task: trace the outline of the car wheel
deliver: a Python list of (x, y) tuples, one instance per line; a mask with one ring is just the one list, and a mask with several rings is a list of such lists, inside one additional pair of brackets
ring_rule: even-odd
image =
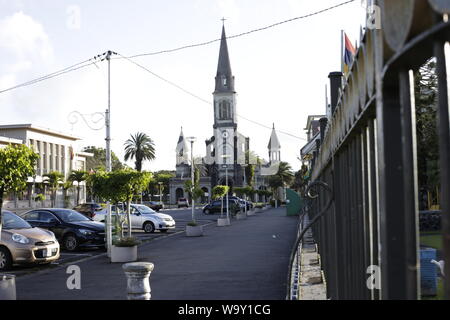
[(210, 210), (208, 209), (207, 209), (203, 212), (208, 215), (210, 214)]
[(9, 250), (3, 247), (0, 247), (0, 271), (10, 269), (12, 266), (12, 258), (10, 253)]
[(69, 251), (73, 251), (77, 249), (78, 247), (78, 241), (74, 234), (70, 234), (66, 236), (65, 235), (63, 242), (64, 248)]
[(155, 228), (152, 222), (145, 222), (143, 226), (143, 230), (147, 233), (153, 233), (155, 230)]

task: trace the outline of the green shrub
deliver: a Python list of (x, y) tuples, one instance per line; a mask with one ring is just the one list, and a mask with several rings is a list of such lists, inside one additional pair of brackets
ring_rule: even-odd
[(187, 223), (188, 226), (194, 226), (192, 227), (199, 225), (195, 222), (193, 221), (189, 221), (191, 222)]
[(119, 238), (113, 241), (113, 245), (117, 247), (132, 247), (141, 244), (141, 241), (134, 237), (122, 237), (124, 238)]

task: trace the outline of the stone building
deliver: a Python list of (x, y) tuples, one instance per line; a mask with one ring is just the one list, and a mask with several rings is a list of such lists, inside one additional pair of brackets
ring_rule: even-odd
[[(67, 134), (45, 128), (38, 127), (31, 124), (14, 124), (12, 125), (0, 125), (0, 148), (12, 144), (23, 144), (33, 149), (39, 156), (36, 166), (36, 176), (28, 178), (28, 188), (22, 192), (16, 193), (12, 193), (5, 196), (4, 209), (26, 209), (38, 206), (51, 207), (50, 193), (42, 176), (52, 171), (59, 171), (67, 178), (72, 170), (86, 170), (86, 158), (94, 156), (92, 154), (83, 152), (76, 151), (76, 143), (80, 138)], [(63, 190), (59, 190), (56, 199), (56, 207), (64, 207), (67, 203), (70, 207), (75, 204), (76, 192), (67, 192), (64, 194)], [(44, 202), (35, 203), (32, 196), (37, 194), (43, 194), (47, 197)], [(84, 183), (82, 183), (80, 201), (84, 203), (85, 197), (85, 190)], [(64, 195), (70, 195), (70, 199), (64, 199)]]
[[(223, 26), (220, 45), (217, 72), (215, 78), (215, 89), (213, 93), (214, 120), (213, 125), (213, 135), (205, 141), (206, 153), (202, 159), (195, 159), (196, 163), (201, 169), (201, 175), (199, 184), (206, 194), (202, 202), (208, 201), (210, 197), (212, 188), (216, 185), (228, 185), (232, 187), (241, 187), (247, 185), (245, 173), (245, 168), (248, 163), (253, 163), (250, 157), (250, 138), (243, 135), (238, 130), (237, 103), (235, 85), (235, 78), (232, 72), (225, 31)], [(190, 162), (189, 143), (181, 130), (176, 149), (176, 176), (170, 180), (170, 202), (175, 204), (178, 198), (188, 198), (184, 189), (185, 181), (191, 179), (191, 167)], [(280, 145), (274, 126), (273, 128), (268, 147), (269, 155), (269, 162), (264, 161), (255, 168), (255, 178), (254, 185), (256, 189), (266, 189), (266, 176), (274, 173), (276, 165), (280, 160)]]

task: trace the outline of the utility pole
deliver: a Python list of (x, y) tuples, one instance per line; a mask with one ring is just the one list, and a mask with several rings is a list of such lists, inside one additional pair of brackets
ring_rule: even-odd
[[(110, 120), (110, 77), (110, 60), (112, 52), (108, 50), (106, 54), (106, 59), (108, 62), (108, 106), (106, 112), (105, 120), (106, 134), (106, 168), (107, 172), (112, 172), (111, 150), (110, 141), (111, 143)], [(111, 219), (112, 221), (111, 208), (111, 204), (108, 198), (107, 205), (107, 221), (106, 225), (107, 243), (107, 252), (109, 257), (111, 256), (112, 238), (112, 226)]]
[(194, 188), (194, 166), (193, 149), (193, 145), (196, 140), (196, 138), (194, 137), (186, 137), (187, 141), (190, 142), (191, 146), (191, 189), (192, 209), (192, 222), (195, 222), (195, 211)]

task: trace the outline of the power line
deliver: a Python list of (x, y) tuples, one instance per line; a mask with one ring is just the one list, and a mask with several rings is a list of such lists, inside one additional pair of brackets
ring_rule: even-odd
[[(345, 5), (355, 1), (356, 0), (348, 0), (348, 1), (326, 8), (312, 13), (301, 16), (296, 17), (279, 22), (266, 26), (226, 37), (228, 39), (238, 38), (239, 37), (268, 29), (284, 24), (294, 21), (311, 17), (334, 9)], [(185, 45), (180, 47), (152, 52), (132, 55), (126, 58), (134, 58), (139, 57), (156, 55), (173, 52), (196, 47), (205, 46), (217, 42), (221, 40), (220, 38), (208, 41), (194, 44)]]
[[(214, 105), (210, 102), (211, 101), (206, 100), (182, 87), (179, 85), (157, 74), (141, 64), (138, 63), (134, 61), (130, 58), (124, 56), (119, 53), (117, 53), (118, 56), (123, 58), (145, 71), (156, 77), (161, 80), (171, 85), (189, 95), (197, 99), (202, 102), (207, 104), (210, 106)], [(260, 123), (256, 121), (252, 120), (240, 115), (241, 114), (235, 114), (239, 117), (245, 120), (260, 126), (268, 129), (272, 129), (271, 127)], [(276, 130), (281, 133), (301, 140), (305, 140), (306, 142), (306, 139), (297, 136), (287, 132), (280, 130)]]
[(68, 73), (87, 67), (93, 65), (97, 62), (105, 60), (104, 58), (100, 59), (105, 54), (101, 54), (92, 58), (75, 64), (57, 71), (51, 73), (20, 84), (14, 86), (6, 89), (0, 90), (0, 94), (15, 89), (27, 86), (59, 76)]

